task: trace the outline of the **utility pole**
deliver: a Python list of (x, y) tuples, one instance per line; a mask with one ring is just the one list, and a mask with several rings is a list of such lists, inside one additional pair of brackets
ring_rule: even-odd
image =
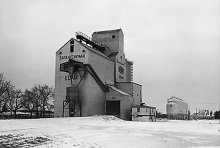
[(190, 114), (190, 108), (188, 111), (188, 120), (190, 120), (190, 116), (191, 112)]
[(196, 109), (196, 121), (197, 119), (197, 107)]

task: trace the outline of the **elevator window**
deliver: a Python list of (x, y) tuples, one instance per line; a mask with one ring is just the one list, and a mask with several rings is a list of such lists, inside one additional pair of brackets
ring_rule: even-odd
[(70, 52), (74, 52), (74, 45), (70, 45)]

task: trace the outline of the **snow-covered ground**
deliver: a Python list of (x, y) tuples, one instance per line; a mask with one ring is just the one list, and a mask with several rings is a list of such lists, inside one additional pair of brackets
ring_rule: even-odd
[(140, 148), (154, 147), (159, 148), (174, 147), (179, 148), (183, 147), (208, 148), (220, 148), (220, 125), (218, 120), (181, 121), (173, 120), (172, 121), (150, 122), (138, 122), (124, 121), (112, 116), (93, 116), (91, 117), (59, 118), (37, 119), (11, 120), (0, 120), (0, 148), (11, 148), (25, 147), (48, 148), (88, 148)]

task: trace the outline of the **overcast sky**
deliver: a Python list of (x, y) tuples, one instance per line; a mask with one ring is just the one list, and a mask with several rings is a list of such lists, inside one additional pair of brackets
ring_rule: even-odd
[(125, 48), (125, 56), (130, 60), (134, 62), (134, 82), (142, 84), (143, 100), (148, 105), (157, 107), (159, 111), (164, 112), (167, 99), (172, 96), (176, 96), (181, 98), (188, 103), (191, 111), (195, 113), (195, 108), (214, 110), (220, 109), (220, 4), (220, 0), (146, 0), (140, 1), (128, 0), (124, 1), (116, 0), (115, 1), (109, 0), (61, 0), (0, 0), (0, 72), (18, 88), (23, 89), (30, 88), (37, 84), (46, 84), (51, 86), (55, 86), (55, 52), (71, 38), (75, 36), (75, 31), (81, 31), (89, 36), (96, 31), (116, 29), (122, 28), (124, 34)]

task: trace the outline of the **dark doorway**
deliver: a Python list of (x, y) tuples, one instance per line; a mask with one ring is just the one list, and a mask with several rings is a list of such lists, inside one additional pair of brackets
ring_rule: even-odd
[(120, 101), (106, 101), (106, 115), (113, 115), (119, 117), (120, 117)]

